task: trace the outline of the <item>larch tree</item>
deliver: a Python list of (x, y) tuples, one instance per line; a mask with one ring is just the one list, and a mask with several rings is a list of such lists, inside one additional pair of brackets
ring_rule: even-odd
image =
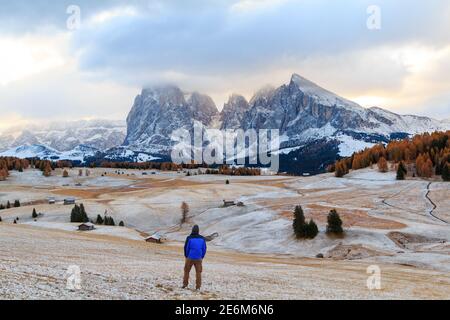
[(181, 224), (183, 224), (187, 222), (188, 219), (189, 209), (190, 211), (189, 206), (186, 202), (182, 202), (181, 207)]
[(377, 164), (378, 168), (379, 171), (384, 173), (387, 172), (388, 172), (388, 165), (387, 161), (384, 157), (380, 157)]

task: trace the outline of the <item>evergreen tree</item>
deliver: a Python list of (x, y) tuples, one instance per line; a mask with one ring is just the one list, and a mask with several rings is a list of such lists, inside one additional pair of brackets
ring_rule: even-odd
[(11, 207), (10, 201), (8, 200), (7, 202), (6, 209), (10, 209)]
[(19, 200), (15, 200), (14, 203), (14, 207), (16, 208), (21, 206), (20, 201)]
[(230, 183), (230, 181), (228, 180), (226, 180), (226, 184), (229, 185)]
[(315, 222), (311, 219), (307, 226), (307, 238), (312, 239), (313, 239), (318, 235), (319, 231), (317, 226)]
[(124, 227), (125, 225), (123, 221), (120, 221), (119, 225), (120, 227)]
[(0, 222), (2, 222), (2, 219), (0, 215)]
[(399, 180), (404, 180), (405, 178), (406, 173), (407, 175), (407, 170), (403, 162), (400, 162), (398, 166), (397, 171), (396, 179)]
[(103, 225), (104, 223), (104, 221), (100, 214), (98, 214), (96, 222), (97, 225)]
[(297, 238), (306, 238), (307, 236), (307, 226), (303, 210), (301, 206), (296, 206), (294, 212), (293, 229), (295, 234)]
[(32, 214), (32, 218), (35, 219), (39, 216), (38, 215), (35, 208), (33, 208)]
[(442, 170), (442, 179), (445, 181), (450, 181), (450, 164), (447, 162), (446, 162), (443, 167)]
[(339, 215), (335, 209), (331, 210), (327, 218), (328, 223), (326, 232), (329, 234), (343, 234), (342, 221)]
[(115, 222), (113, 218), (111, 217), (110, 216), (110, 220), (109, 223), (110, 221), (109, 225), (111, 226), (115, 226)]
[(6, 207), (2, 204), (0, 204), (0, 210), (4, 210), (5, 208)]
[(81, 221), (79, 221), (85, 223), (89, 222), (89, 219), (84, 207), (84, 206), (81, 202), (79, 209), (80, 207), (80, 217)]
[(78, 205), (75, 205), (73, 209), (72, 208), (71, 217), (71, 223), (83, 222), (81, 220), (80, 209)]

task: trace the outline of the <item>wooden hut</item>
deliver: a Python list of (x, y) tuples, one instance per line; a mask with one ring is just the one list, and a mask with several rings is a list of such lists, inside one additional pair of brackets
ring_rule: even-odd
[(91, 231), (95, 229), (94, 223), (93, 225), (92, 223), (88, 222), (89, 223), (84, 223), (78, 226), (78, 230), (81, 231)]

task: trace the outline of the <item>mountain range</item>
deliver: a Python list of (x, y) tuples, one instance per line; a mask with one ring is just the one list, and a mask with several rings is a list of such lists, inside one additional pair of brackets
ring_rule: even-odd
[(159, 158), (163, 159), (169, 156), (174, 143), (169, 136), (175, 129), (184, 128), (192, 132), (195, 121), (200, 121), (206, 128), (227, 129), (279, 129), (281, 141), (280, 150), (282, 171), (298, 173), (314, 173), (322, 171), (330, 163), (340, 156), (348, 156), (354, 152), (377, 143), (405, 137), (419, 133), (450, 129), (450, 121), (441, 121), (426, 117), (410, 115), (400, 115), (378, 107), (364, 108), (356, 103), (339, 96), (294, 73), (288, 83), (277, 88), (267, 87), (260, 90), (248, 101), (240, 94), (232, 94), (220, 112), (214, 102), (209, 96), (197, 92), (187, 93), (175, 86), (169, 85), (146, 88), (136, 97), (126, 122), (96, 121), (73, 122), (69, 125), (54, 125), (39, 129), (27, 128), (14, 136), (6, 134), (0, 135), (0, 150), (2, 155), (12, 155), (27, 152), (36, 147), (49, 148), (48, 154), (60, 152), (56, 157), (70, 156), (72, 149), (80, 159), (80, 149), (86, 151), (86, 159), (91, 157), (125, 161), (143, 161)]

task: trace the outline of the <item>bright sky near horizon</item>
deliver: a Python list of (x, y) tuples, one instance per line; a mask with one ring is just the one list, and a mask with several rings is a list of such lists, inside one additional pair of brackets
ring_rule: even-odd
[(398, 113), (424, 115), (441, 119), (450, 117), (450, 2), (445, 0), (376, 0), (271, 0), (133, 0), (129, 1), (109, 0), (14, 1), (0, 0), (0, 112), (0, 130), (13, 125), (50, 120), (68, 120), (94, 118), (125, 119), (135, 97), (143, 86), (171, 82), (188, 91), (197, 91), (211, 95), (220, 110), (230, 94), (239, 93), (249, 98), (256, 91), (267, 84), (278, 86), (288, 82), (292, 73), (297, 73), (327, 89), (367, 107), (376, 105)]

